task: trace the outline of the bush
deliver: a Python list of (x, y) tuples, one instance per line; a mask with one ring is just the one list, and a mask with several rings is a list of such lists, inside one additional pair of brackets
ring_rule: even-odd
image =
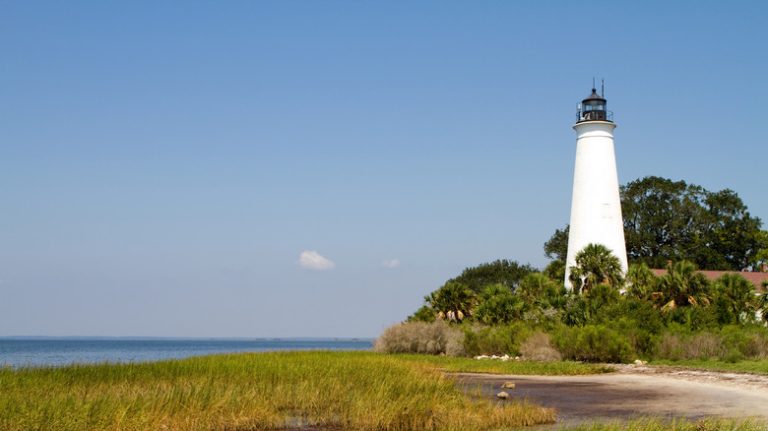
[(659, 359), (680, 360), (701, 359), (699, 360), (718, 359), (723, 358), (727, 352), (727, 348), (723, 345), (721, 337), (717, 334), (708, 331), (691, 334), (667, 333), (662, 335), (659, 345), (658, 354)]
[(685, 342), (684, 351), (686, 355), (686, 359), (716, 359), (723, 358), (727, 352), (727, 348), (723, 345), (721, 337), (714, 333), (710, 332), (702, 332), (693, 335)]
[(480, 294), (481, 301), (473, 313), (476, 319), (481, 322), (488, 325), (505, 324), (521, 318), (526, 305), (520, 297), (516, 295), (507, 287), (500, 284), (494, 284), (486, 287)]
[(739, 352), (742, 356), (752, 359), (763, 359), (768, 358), (768, 330), (760, 326), (751, 326), (732, 325), (721, 328), (720, 333), (723, 343), (729, 351), (729, 355), (733, 351)]
[(410, 353), (443, 354), (454, 356), (461, 356), (465, 354), (463, 347), (463, 332), (443, 321), (436, 321), (431, 323), (421, 322), (410, 322), (398, 324), (388, 328), (374, 341), (374, 351), (388, 353)]
[(520, 355), (520, 346), (523, 340), (529, 336), (531, 329), (524, 324), (520, 323), (498, 326), (466, 326), (464, 329), (464, 348), (467, 355), (472, 356), (484, 354), (490, 355), (494, 354), (501, 355), (505, 354), (514, 355)]
[(630, 317), (623, 317), (606, 324), (607, 327), (623, 335), (626, 339), (634, 352), (641, 358), (652, 358), (656, 353), (658, 345), (658, 336), (648, 327), (653, 328), (652, 324), (639, 318), (640, 316), (629, 314)]
[(520, 346), (520, 353), (524, 360), (541, 361), (558, 361), (562, 359), (562, 355), (552, 345), (551, 340), (549, 335), (540, 331), (536, 331), (523, 341)]
[(661, 338), (657, 350), (657, 359), (666, 359), (675, 361), (684, 359), (683, 342), (680, 335), (669, 333), (665, 333)]
[(696, 359), (705, 360), (714, 359), (732, 362), (746, 358), (753, 359), (763, 359), (768, 358), (768, 332), (765, 328), (731, 325), (719, 329), (697, 332), (680, 332), (680, 326), (662, 335), (658, 348), (657, 359), (680, 360)]
[(684, 326), (691, 331), (698, 331), (718, 327), (717, 316), (713, 307), (686, 306), (676, 308), (667, 314), (668, 324), (679, 324)]
[(555, 333), (554, 340), (556, 346), (565, 359), (590, 362), (629, 362), (635, 355), (627, 337), (619, 332), (601, 325), (588, 325), (583, 327), (562, 327)]

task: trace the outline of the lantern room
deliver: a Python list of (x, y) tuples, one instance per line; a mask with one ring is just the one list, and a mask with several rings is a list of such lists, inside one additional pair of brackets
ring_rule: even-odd
[(612, 112), (608, 111), (606, 108), (607, 105), (606, 100), (602, 95), (598, 94), (595, 88), (593, 87), (591, 95), (582, 101), (579, 105), (577, 113), (577, 123), (589, 121), (605, 121), (612, 122), (613, 118)]

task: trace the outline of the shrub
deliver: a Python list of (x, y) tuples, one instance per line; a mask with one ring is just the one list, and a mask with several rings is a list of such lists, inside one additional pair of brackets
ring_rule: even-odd
[(562, 327), (555, 333), (554, 340), (556, 346), (565, 359), (592, 362), (627, 362), (633, 358), (634, 352), (627, 337), (619, 332), (601, 325), (588, 325), (583, 327)]
[(680, 360), (697, 359), (703, 360), (715, 359), (733, 362), (746, 358), (753, 359), (761, 359), (768, 358), (768, 330), (762, 327), (755, 327), (731, 325), (723, 328), (691, 333), (681, 332), (678, 327), (662, 335), (658, 348), (658, 359)]
[(642, 319), (642, 315), (636, 315), (628, 312), (628, 317), (615, 318), (615, 320), (604, 323), (607, 327), (623, 335), (629, 343), (633, 351), (642, 358), (651, 358), (655, 355), (658, 344), (658, 337), (652, 329), (656, 329), (652, 316), (647, 320)]
[(734, 363), (742, 361), (744, 359), (744, 355), (737, 349), (732, 349), (727, 352), (723, 358), (723, 362), (724, 361), (728, 363)]
[(709, 332), (703, 332), (692, 335), (684, 344), (684, 350), (685, 359), (716, 359), (723, 358), (727, 352), (727, 348), (723, 345), (721, 337), (716, 334)]
[(519, 323), (499, 326), (468, 326), (464, 328), (464, 348), (467, 355), (474, 356), (484, 354), (496, 354), (501, 355), (506, 354), (515, 355), (519, 355), (521, 342), (529, 336), (531, 330), (525, 324)]
[(477, 320), (485, 324), (491, 325), (508, 323), (521, 318), (526, 305), (520, 297), (514, 294), (510, 288), (500, 284), (488, 285), (481, 293), (480, 296), (481, 300), (475, 310), (474, 314)]
[(408, 353), (447, 354), (459, 356), (464, 355), (463, 342), (463, 332), (443, 321), (436, 321), (431, 323), (421, 322), (410, 322), (398, 324), (387, 328), (376, 340), (374, 344), (374, 351), (388, 353)]
[(658, 359), (681, 360), (698, 359), (703, 360), (723, 358), (727, 352), (727, 348), (723, 345), (721, 337), (718, 334), (707, 331), (706, 332), (692, 333), (686, 334), (669, 332), (662, 335), (659, 345), (658, 354)]
[(768, 357), (768, 331), (764, 327), (756, 326), (751, 326), (732, 325), (721, 328), (720, 332), (722, 342), (731, 354), (731, 350), (739, 352), (742, 356), (754, 359), (763, 359)]
[(678, 334), (666, 333), (661, 336), (657, 350), (657, 359), (666, 359), (675, 361), (684, 359), (683, 342)]
[(668, 323), (684, 325), (689, 331), (698, 331), (717, 327), (717, 317), (713, 307), (684, 306), (676, 308), (667, 313)]
[(525, 360), (540, 361), (558, 361), (562, 359), (562, 355), (552, 345), (551, 340), (549, 335), (540, 331), (536, 331), (523, 341), (520, 346), (520, 353)]

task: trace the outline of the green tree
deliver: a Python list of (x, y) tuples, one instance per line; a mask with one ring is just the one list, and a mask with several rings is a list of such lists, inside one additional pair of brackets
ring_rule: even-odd
[[(756, 309), (759, 313), (760, 317), (764, 322), (768, 323), (768, 292), (764, 292), (758, 297), (757, 302)], [(768, 291), (768, 282), (763, 282), (763, 289)]]
[(515, 261), (503, 260), (497, 260), (493, 262), (481, 264), (475, 267), (467, 268), (458, 276), (450, 280), (464, 284), (475, 293), (481, 292), (486, 286), (494, 284), (500, 284), (510, 289), (514, 290), (522, 278), (531, 273), (536, 272), (534, 268), (527, 264), (523, 265)]
[(608, 248), (600, 244), (588, 244), (585, 248), (578, 252), (575, 257), (575, 261), (576, 265), (570, 268), (570, 279), (575, 293), (579, 293), (586, 294), (593, 287), (599, 284), (607, 284), (612, 287), (617, 289), (621, 287), (624, 281), (620, 261)]
[(755, 293), (754, 286), (750, 282), (740, 275), (736, 274), (725, 274), (716, 280), (713, 285), (714, 304), (717, 310), (718, 322), (722, 325), (754, 322), (755, 318), (755, 313), (758, 307), (758, 298)]
[[(424, 322), (432, 322), (436, 320), (436, 313), (429, 305), (425, 304), (420, 307), (415, 313), (407, 317), (406, 321), (411, 322), (415, 321)], [(428, 300), (429, 296), (424, 299)]]
[(494, 284), (486, 287), (480, 294), (480, 299), (475, 311), (475, 318), (479, 321), (485, 324), (492, 325), (504, 324), (521, 319), (526, 308), (526, 304), (506, 286), (499, 284)]
[(759, 238), (760, 236), (759, 242), (763, 247), (756, 253), (752, 269), (758, 271), (764, 271), (768, 270), (768, 231), (764, 230), (760, 232)]
[(524, 303), (528, 304), (532, 307), (540, 309), (555, 308), (560, 308), (565, 304), (567, 292), (561, 280), (558, 282), (551, 279), (544, 274), (534, 273), (526, 276), (520, 283), (515, 292)]
[[(712, 193), (699, 185), (652, 176), (630, 182), (620, 188), (627, 254), (630, 263), (644, 263), (651, 267), (663, 268), (668, 261), (688, 260), (705, 269), (726, 270), (758, 269), (762, 263), (768, 263), (768, 232), (761, 230), (762, 223), (759, 218), (751, 216), (747, 207), (736, 193), (728, 189)], [(544, 245), (545, 256), (559, 261), (566, 257), (569, 227), (558, 229)]]
[(565, 277), (565, 268), (566, 264), (564, 260), (554, 260), (547, 265), (542, 273), (552, 280), (562, 284)]
[(448, 281), (440, 288), (425, 298), (430, 308), (436, 312), (436, 318), (460, 322), (472, 315), (472, 311), (476, 303), (476, 294), (464, 284), (456, 281)]
[(554, 280), (561, 282), (565, 277), (565, 268), (566, 264), (569, 230), (569, 225), (562, 229), (557, 229), (550, 239), (544, 245), (545, 256), (553, 260), (543, 271), (545, 275)]
[(567, 225), (562, 229), (557, 229), (550, 239), (544, 244), (544, 248), (545, 256), (551, 259), (562, 261), (565, 261), (567, 257), (567, 252), (569, 233), (569, 225)]
[(768, 246), (766, 239), (761, 233), (761, 220), (749, 214), (746, 206), (734, 191), (726, 190), (711, 192), (698, 185), (651, 176), (631, 182), (621, 188), (622, 207), (628, 258), (632, 262), (643, 262), (653, 267), (661, 267), (668, 261), (690, 260), (702, 268), (740, 270), (754, 265), (758, 251)]
[(648, 300), (657, 289), (658, 282), (659, 280), (645, 263), (640, 263), (638, 264), (633, 264), (629, 266), (626, 279), (627, 283), (627, 295), (630, 297), (643, 300)]
[(683, 260), (672, 264), (668, 267), (668, 271), (660, 280), (658, 284), (659, 290), (653, 294), (653, 298), (657, 305), (664, 310), (670, 310), (678, 307), (695, 306), (704, 306), (709, 305), (711, 297), (709, 282), (704, 275), (699, 272), (695, 264), (689, 261)]

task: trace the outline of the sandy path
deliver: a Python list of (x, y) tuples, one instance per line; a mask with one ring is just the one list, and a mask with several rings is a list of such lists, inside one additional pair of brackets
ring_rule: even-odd
[(755, 417), (768, 422), (768, 377), (743, 374), (694, 371), (668, 368), (619, 366), (616, 373), (584, 376), (511, 376), (462, 373), (456, 375), (459, 386), (468, 390), (479, 388), (485, 397), (495, 398), (503, 382), (513, 381), (517, 388), (506, 391), (514, 398), (526, 399), (558, 410), (558, 421), (559, 425), (608, 420), (621, 420), (639, 416), (651, 416), (673, 418), (727, 417), (732, 418)]

